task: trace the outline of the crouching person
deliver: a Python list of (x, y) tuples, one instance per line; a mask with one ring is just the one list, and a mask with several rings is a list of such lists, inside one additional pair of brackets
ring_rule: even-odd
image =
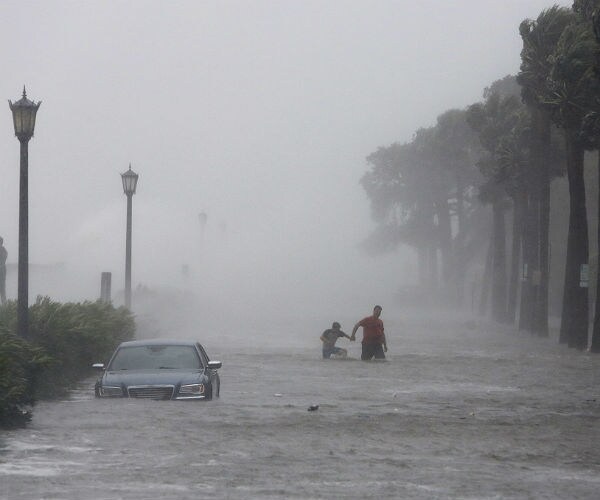
[(332, 328), (325, 330), (320, 337), (323, 344), (322, 350), (323, 358), (328, 360), (333, 354), (337, 357), (343, 358), (347, 357), (347, 350), (342, 348), (336, 347), (335, 344), (338, 338), (342, 337), (351, 338), (341, 330), (341, 325), (337, 322), (333, 322)]

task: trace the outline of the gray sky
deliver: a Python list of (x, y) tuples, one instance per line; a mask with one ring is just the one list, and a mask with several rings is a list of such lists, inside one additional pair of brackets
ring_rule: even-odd
[[(370, 228), (368, 201), (358, 183), (366, 168), (365, 157), (379, 146), (408, 140), (419, 127), (432, 125), (439, 113), (479, 101), (485, 86), (519, 69), (519, 23), (553, 4), (545, 0), (295, 1), (4, 1), (0, 3), (0, 96), (18, 101), (24, 83), (31, 99), (43, 101), (30, 147), (30, 262), (40, 264), (65, 263), (68, 276), (57, 282), (32, 277), (31, 296), (44, 293), (58, 299), (80, 300), (97, 298), (101, 271), (113, 272), (113, 293), (123, 286), (126, 201), (119, 176), (130, 164), (140, 177), (133, 208), (133, 283), (182, 285), (181, 265), (191, 267), (187, 286), (252, 305), (296, 303), (325, 308), (327, 303), (361, 305), (367, 313), (374, 302), (385, 302), (401, 280), (410, 280), (415, 266), (405, 253), (376, 260), (361, 255), (356, 246)], [(13, 132), (10, 111), (7, 104), (0, 125), (1, 185), (0, 235), (4, 236), (10, 262), (17, 262), (19, 146)], [(198, 213), (207, 212), (208, 222), (202, 242)], [(17, 296), (9, 277), (8, 297)]]

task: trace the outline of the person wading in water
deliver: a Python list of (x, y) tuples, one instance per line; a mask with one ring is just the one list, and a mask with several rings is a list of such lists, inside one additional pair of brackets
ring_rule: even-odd
[(339, 347), (335, 347), (335, 343), (339, 337), (351, 338), (341, 330), (341, 325), (337, 322), (333, 322), (332, 328), (324, 331), (320, 337), (320, 339), (323, 343), (322, 354), (324, 359), (329, 359), (332, 354), (343, 358), (347, 357), (347, 350)]
[(378, 359), (385, 359), (385, 352), (387, 352), (387, 346), (383, 323), (380, 317), (382, 310), (382, 306), (376, 305), (373, 310), (373, 315), (364, 318), (355, 325), (349, 340), (354, 341), (356, 336), (356, 332), (359, 327), (363, 327), (363, 334), (361, 360), (369, 360), (373, 358)]

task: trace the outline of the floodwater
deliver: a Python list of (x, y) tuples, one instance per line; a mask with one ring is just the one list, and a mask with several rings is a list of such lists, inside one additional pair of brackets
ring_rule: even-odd
[[(600, 356), (570, 350), (549, 339), (537, 339), (521, 333), (457, 318), (431, 320), (417, 314), (401, 320), (385, 318), (390, 350), (386, 362), (328, 361), (320, 360), (319, 332), (272, 332), (273, 342), (253, 341), (251, 334), (243, 347), (233, 335), (205, 339), (210, 357), (223, 361), (221, 399), (209, 403), (132, 400), (100, 400), (93, 398), (93, 379), (87, 380), (65, 400), (37, 404), (32, 423), (26, 429), (0, 433), (0, 498), (5, 499), (245, 499), (282, 498), (349, 499), (376, 498), (424, 499), (449, 498), (472, 499), (597, 499), (600, 491)], [(341, 339), (337, 344), (348, 348), (352, 357), (360, 356), (360, 344)], [(310, 405), (319, 405), (318, 411), (307, 411)]]

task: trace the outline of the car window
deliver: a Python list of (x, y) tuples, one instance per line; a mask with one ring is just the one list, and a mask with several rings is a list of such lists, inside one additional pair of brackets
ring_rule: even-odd
[(207, 364), (210, 360), (206, 352), (201, 344), (197, 343), (196, 344), (201, 354), (202, 359), (204, 364)]
[(127, 370), (154, 369), (200, 369), (202, 366), (201, 361), (196, 351), (193, 346), (167, 345), (150, 345), (146, 346), (129, 346), (120, 348), (115, 355), (108, 368), (110, 371)]

